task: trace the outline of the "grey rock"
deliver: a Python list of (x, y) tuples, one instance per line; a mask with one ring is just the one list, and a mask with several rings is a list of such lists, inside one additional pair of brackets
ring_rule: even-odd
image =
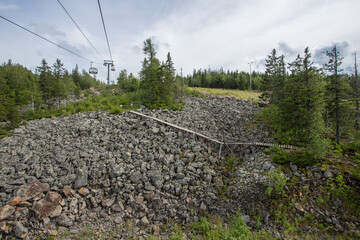
[(159, 133), (159, 128), (153, 127), (152, 129), (152, 133), (155, 134)]
[(122, 223), (123, 221), (122, 217), (118, 216), (114, 219), (114, 221), (117, 225), (118, 224)]
[(262, 211), (261, 215), (263, 219), (265, 225), (267, 225), (269, 223), (269, 219), (270, 215), (268, 212), (264, 211)]
[(21, 239), (25, 238), (28, 234), (28, 229), (26, 227), (25, 228), (21, 222), (17, 222), (15, 225), (13, 230), (16, 237)]
[(70, 229), (70, 233), (73, 234), (78, 234), (80, 231), (77, 229)]
[(344, 229), (338, 222), (335, 226), (336, 230), (340, 231), (338, 232), (343, 232), (344, 230)]
[(74, 185), (74, 189), (79, 189), (79, 188), (87, 186), (88, 182), (88, 173), (86, 169), (78, 169), (76, 176), (76, 179)]
[(245, 224), (249, 224), (250, 222), (250, 216), (248, 215), (242, 215), (241, 217), (243, 220)]
[(296, 172), (298, 169), (298, 167), (296, 165), (291, 162), (290, 163), (290, 167), (292, 172)]
[(73, 221), (64, 213), (63, 213), (58, 217), (57, 217), (56, 221), (60, 226), (67, 227), (71, 227), (73, 225)]
[(133, 183), (137, 184), (141, 183), (142, 175), (139, 171), (137, 171), (135, 172), (130, 175), (130, 179)]
[(324, 177), (327, 178), (332, 178), (333, 177), (333, 173), (328, 169), (324, 172)]
[(269, 162), (265, 162), (263, 165), (262, 169), (266, 171), (267, 170), (269, 170), (272, 166)]
[(337, 219), (333, 216), (331, 219), (333, 224), (335, 225), (339, 223)]
[(14, 207), (10, 205), (7, 204), (5, 205), (1, 208), (0, 209), (0, 221), (3, 220), (4, 220), (10, 217), (15, 211), (15, 207)]

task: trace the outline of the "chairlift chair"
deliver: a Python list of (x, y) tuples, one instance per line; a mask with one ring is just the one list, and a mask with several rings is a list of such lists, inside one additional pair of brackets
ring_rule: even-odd
[(98, 73), (98, 69), (94, 67), (90, 67), (89, 69), (89, 73), (92, 74), (97, 74)]
[(91, 65), (89, 69), (89, 73), (92, 74), (97, 74), (98, 73), (98, 69), (92, 66), (93, 61), (92, 63), (91, 61)]

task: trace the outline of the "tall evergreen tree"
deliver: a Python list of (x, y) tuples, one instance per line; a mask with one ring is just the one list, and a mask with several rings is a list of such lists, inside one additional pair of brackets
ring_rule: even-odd
[(327, 108), (330, 117), (335, 126), (335, 135), (336, 143), (340, 145), (340, 139), (341, 127), (345, 127), (345, 117), (348, 113), (347, 110), (347, 106), (344, 100), (349, 98), (348, 91), (349, 88), (348, 79), (340, 74), (344, 70), (340, 68), (342, 63), (343, 57), (340, 56), (336, 46), (334, 46), (331, 51), (327, 51), (326, 54), (329, 59), (329, 61), (323, 65), (324, 69), (331, 75), (328, 76), (327, 95), (328, 96), (327, 103)]
[(283, 89), (285, 84), (286, 76), (286, 66), (284, 60), (284, 55), (276, 56), (276, 49), (273, 49), (271, 53), (266, 60), (265, 66), (266, 66), (265, 76), (263, 82), (262, 82), (264, 90), (268, 91), (264, 93), (263, 92), (262, 97), (266, 99), (269, 99), (271, 103), (277, 104), (281, 102), (283, 94)]
[(141, 87), (145, 93), (145, 104), (149, 107), (154, 108), (163, 107), (161, 106), (167, 103), (162, 99), (163, 95), (163, 74), (160, 62), (156, 57), (156, 52), (153, 44), (150, 38), (145, 40), (143, 50), (145, 55), (147, 55), (144, 60), (142, 64), (142, 69), (140, 73), (141, 81)]
[(49, 100), (55, 97), (56, 97), (57, 85), (57, 83), (54, 77), (51, 72), (51, 68), (48, 64), (44, 58), (41, 62), (41, 66), (37, 67), (37, 72), (39, 75), (39, 79), (40, 87), (42, 92), (43, 98), (48, 104), (49, 107)]
[(293, 62), (289, 64), (289, 69), (291, 73), (285, 84), (285, 99), (280, 107), (283, 119), (283, 124), (286, 125), (291, 133), (291, 137), (295, 145), (299, 144), (305, 146), (314, 153), (321, 154), (325, 152), (326, 144), (323, 138), (324, 132), (324, 122), (322, 116), (324, 105), (323, 97), (324, 89), (324, 84), (320, 75), (319, 71), (314, 68), (311, 59), (311, 54), (307, 47), (304, 51), (304, 57), (298, 56)]
[(65, 68), (63, 66), (64, 64), (59, 60), (61, 59), (56, 59), (56, 61), (53, 65), (53, 75), (55, 78), (55, 83), (54, 90), (55, 96), (57, 99), (57, 106), (59, 110), (60, 106), (61, 98), (63, 98), (67, 96), (67, 91), (65, 84), (63, 80), (63, 76), (65, 72)]
[(355, 128), (358, 132), (360, 130), (360, 126), (359, 121), (360, 123), (360, 118), (359, 101), (360, 101), (359, 94), (359, 85), (358, 76), (357, 67), (357, 63), (356, 52), (355, 55), (354, 59), (354, 64), (355, 70), (354, 68), (355, 86), (354, 92), (355, 102)]

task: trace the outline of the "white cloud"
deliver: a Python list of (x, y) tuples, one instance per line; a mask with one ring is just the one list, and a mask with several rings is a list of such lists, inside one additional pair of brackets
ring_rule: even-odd
[[(314, 52), (322, 46), (326, 46), (333, 42), (347, 42), (349, 46), (344, 56), (349, 62), (344, 61), (344, 66), (353, 60), (349, 55), (356, 50), (360, 50), (360, 35), (357, 30), (360, 26), (360, 17), (357, 13), (360, 8), (360, 1), (356, 0), (276, 0), (241, 0), (155, 0), (151, 2), (144, 0), (134, 1), (102, 1), (102, 7), (114, 61), (117, 71), (111, 73), (114, 80), (122, 68), (137, 75), (141, 68), (141, 62), (144, 57), (142, 50), (144, 40), (152, 36), (158, 46), (158, 56), (160, 60), (166, 60), (166, 54), (170, 51), (177, 70), (183, 69), (184, 74), (191, 73), (194, 68), (215, 68), (249, 70), (248, 61), (254, 61), (253, 70), (264, 70), (264, 60), (274, 47), (286, 56), (286, 61), (290, 62), (308, 46), (313, 52), (313, 56), (318, 55)], [(14, 18), (21, 16), (21, 22), (47, 23), (39, 26), (41, 32), (70, 47), (98, 63), (99, 78), (106, 79), (106, 69), (102, 64), (102, 60), (87, 42), (55, 1), (39, 0), (23, 9)], [(19, 59), (21, 64), (39, 65), (39, 53), (50, 62), (58, 57), (72, 69), (77, 62), (80, 68), (88, 69), (89, 63), (45, 43), (38, 39), (37, 44), (29, 46), (36, 49), (25, 54), (11, 47), (5, 47), (7, 43), (22, 44), (16, 38), (19, 31), (7, 26), (4, 30), (10, 35), (0, 40), (0, 50), (3, 54), (1, 61), (5, 61), (10, 57)], [(105, 58), (110, 58), (98, 10), (97, 4), (83, 0), (74, 1), (62, 0), (62, 2), (94, 45)], [(24, 34), (20, 34), (25, 40), (30, 38)], [(31, 53), (36, 63), (31, 63), (31, 58)], [(1, 27), (7, 23), (0, 22)]]

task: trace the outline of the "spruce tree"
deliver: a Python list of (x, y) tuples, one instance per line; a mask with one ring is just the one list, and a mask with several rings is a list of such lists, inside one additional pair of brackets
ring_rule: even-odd
[(360, 123), (360, 118), (359, 101), (360, 101), (359, 96), (359, 85), (358, 76), (357, 67), (357, 63), (356, 52), (355, 55), (354, 60), (355, 58), (354, 64), (355, 70), (354, 68), (355, 85), (354, 89), (355, 107), (355, 127), (356, 131), (358, 131), (360, 130), (360, 126), (359, 121)]
[(44, 58), (41, 62), (41, 66), (37, 67), (37, 72), (39, 75), (39, 79), (40, 87), (44, 101), (47, 102), (48, 106), (50, 106), (48, 101), (56, 96), (56, 91), (57, 85), (55, 80), (51, 72), (51, 68), (48, 64)]
[(65, 68), (63, 66), (64, 64), (59, 60), (61, 59), (56, 59), (56, 61), (53, 65), (53, 75), (55, 78), (54, 87), (53, 85), (54, 90), (54, 94), (57, 99), (57, 106), (59, 110), (60, 106), (61, 98), (63, 98), (67, 96), (67, 93), (65, 84), (63, 80), (63, 76), (65, 72)]
[(284, 125), (287, 126), (288, 130), (291, 134), (292, 142), (297, 145), (307, 146), (311, 152), (317, 155), (323, 154), (326, 150), (327, 145), (324, 139), (324, 122), (322, 118), (322, 114), (324, 109), (324, 102), (323, 98), (324, 88), (324, 84), (320, 75), (319, 71), (314, 68), (311, 59), (311, 54), (307, 47), (304, 51), (304, 57), (299, 56), (291, 63), (289, 63), (289, 69), (291, 73), (286, 84), (284, 94), (286, 94), (285, 99), (280, 107)]
[(283, 94), (283, 89), (285, 85), (286, 75), (286, 66), (284, 60), (284, 55), (276, 56), (276, 49), (273, 49), (271, 53), (266, 60), (265, 66), (266, 66), (265, 76), (262, 83), (263, 88), (266, 92), (262, 94), (262, 97), (271, 101), (269, 102), (276, 104), (280, 104)]
[(329, 61), (323, 65), (324, 69), (329, 73), (328, 77), (327, 92), (327, 109), (330, 118), (335, 127), (335, 139), (337, 144), (340, 144), (340, 140), (341, 128), (345, 127), (346, 123), (345, 119), (348, 114), (348, 108), (347, 104), (344, 100), (349, 98), (348, 90), (349, 92), (349, 84), (347, 78), (340, 74), (344, 70), (340, 68), (342, 63), (343, 57), (340, 56), (336, 46), (334, 46), (331, 51), (326, 51), (325, 55), (326, 54), (329, 59)]
[(173, 96), (174, 92), (173, 86), (175, 75), (174, 77), (175, 72), (171, 58), (169, 53), (165, 63), (161, 64), (159, 60), (156, 57), (156, 52), (153, 44), (150, 38), (144, 42), (144, 46), (143, 51), (146, 56), (142, 64), (142, 69), (140, 73), (141, 82), (140, 86), (144, 92), (144, 99), (145, 105), (151, 108), (156, 108), (167, 107), (171, 106), (174, 102)]

